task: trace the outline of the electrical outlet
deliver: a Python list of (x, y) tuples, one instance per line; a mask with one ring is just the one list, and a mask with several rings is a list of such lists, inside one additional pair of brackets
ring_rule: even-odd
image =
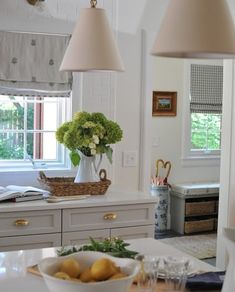
[(137, 151), (124, 151), (123, 154), (123, 167), (136, 167), (137, 165)]

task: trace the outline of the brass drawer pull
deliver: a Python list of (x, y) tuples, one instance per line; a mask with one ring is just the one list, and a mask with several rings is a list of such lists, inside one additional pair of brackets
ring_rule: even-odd
[(117, 218), (117, 214), (113, 213), (108, 213), (104, 215), (103, 218), (105, 220), (115, 220)]
[(25, 219), (19, 219), (15, 221), (15, 226), (25, 226), (29, 225), (29, 221)]
[(111, 242), (119, 240), (120, 238), (116, 236), (117, 237), (105, 237), (104, 240), (106, 241), (110, 241)]

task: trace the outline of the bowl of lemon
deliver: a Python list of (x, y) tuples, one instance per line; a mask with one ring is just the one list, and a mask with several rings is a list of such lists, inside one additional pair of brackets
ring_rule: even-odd
[(46, 258), (41, 261), (38, 266), (39, 270), (43, 277), (50, 292), (97, 292), (112, 291), (119, 292), (128, 291), (129, 288), (140, 269), (139, 262), (132, 259), (122, 258), (117, 258), (100, 252), (90, 251), (82, 251), (67, 256)]

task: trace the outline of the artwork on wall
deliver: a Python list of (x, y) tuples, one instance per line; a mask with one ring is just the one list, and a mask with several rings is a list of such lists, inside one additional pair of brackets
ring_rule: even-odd
[(177, 108), (177, 92), (163, 91), (153, 91), (152, 110), (152, 116), (176, 116)]

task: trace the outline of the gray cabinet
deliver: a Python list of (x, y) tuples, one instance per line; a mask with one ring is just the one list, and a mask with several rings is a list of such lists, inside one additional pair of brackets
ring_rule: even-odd
[(61, 210), (42, 210), (38, 211), (28, 211), (10, 212), (0, 213), (0, 251), (16, 250), (21, 249), (27, 249), (47, 247), (57, 246), (61, 245)]
[(139, 195), (133, 196), (133, 199), (126, 196), (126, 201), (120, 200), (118, 204), (116, 197), (110, 197), (107, 203), (107, 197), (101, 196), (103, 198), (92, 199), (81, 202), (68, 202), (56, 204), (51, 204), (44, 202), (22, 203), (13, 204), (0, 204), (0, 251), (12, 250), (27, 249), (67, 245), (83, 244), (89, 242), (89, 237), (99, 240), (109, 237), (119, 237), (125, 239), (130, 239), (148, 237), (154, 237), (154, 221), (155, 201), (151, 198), (143, 198)]
[(197, 188), (195, 188), (190, 193), (190, 189), (180, 193), (178, 188), (177, 191), (172, 190), (170, 193), (170, 205), (171, 225), (171, 229), (181, 234), (190, 234), (204, 232), (214, 231), (217, 229), (218, 207), (219, 193), (219, 189), (211, 188), (207, 186), (204, 190), (200, 188), (197, 194)]
[(80, 209), (76, 208), (63, 210), (62, 245), (79, 244), (89, 242), (89, 237), (96, 239), (103, 239), (109, 237), (117, 237), (125, 239), (141, 238), (146, 237), (154, 237), (154, 204), (131, 204), (127, 205), (112, 206), (98, 207), (92, 207)]

